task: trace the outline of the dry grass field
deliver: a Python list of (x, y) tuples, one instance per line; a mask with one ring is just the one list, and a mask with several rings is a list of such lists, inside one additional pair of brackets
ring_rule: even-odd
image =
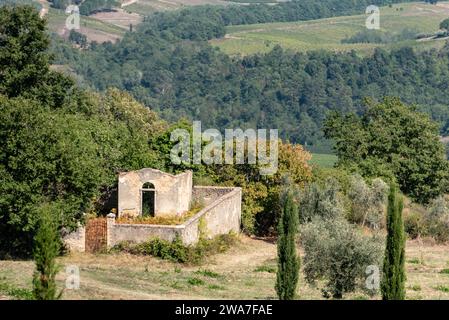
[[(64, 290), (63, 299), (276, 299), (274, 288), (276, 264), (276, 244), (269, 239), (258, 239), (241, 236), (239, 243), (227, 252), (210, 257), (204, 264), (197, 266), (188, 266), (151, 257), (135, 256), (127, 254), (75, 254), (59, 259), (63, 266), (75, 265), (80, 268), (80, 290)], [(436, 245), (429, 242), (420, 243), (416, 241), (407, 243), (407, 284), (407, 299), (449, 299), (449, 246)], [(9, 287), (30, 289), (33, 267), (33, 261), (0, 261), (0, 295), (0, 299), (16, 299), (1, 288)], [(301, 276), (298, 292), (299, 299), (322, 299), (319, 288), (310, 287)], [(372, 298), (360, 292), (345, 296), (345, 299), (378, 299), (379, 295)], [(63, 268), (58, 277), (59, 286), (64, 286), (66, 276)]]

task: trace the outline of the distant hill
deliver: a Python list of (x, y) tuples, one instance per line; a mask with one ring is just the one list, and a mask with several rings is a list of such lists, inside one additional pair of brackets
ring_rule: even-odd
[[(240, 54), (244, 55), (270, 51), (276, 45), (297, 51), (303, 51), (321, 49), (336, 51), (346, 51), (355, 50), (366, 53), (372, 52), (375, 47), (399, 47), (405, 45), (421, 48), (435, 47), (440, 48), (444, 45), (444, 41), (439, 40), (431, 41), (418, 41), (410, 39), (388, 44), (378, 43), (342, 43), (342, 41), (366, 29), (365, 22), (367, 17), (362, 10), (359, 15), (338, 17), (310, 21), (256, 24), (252, 25), (232, 26), (227, 27), (225, 38), (210, 41), (213, 45), (218, 47), (223, 51), (230, 55)], [(436, 5), (427, 4), (423, 2), (396, 4), (391, 7), (382, 7), (380, 15), (381, 27), (379, 33), (398, 34), (406, 30), (419, 34), (433, 33), (438, 31), (440, 22), (449, 16), (449, 2), (441, 2)], [(375, 31), (365, 31), (374, 33)]]

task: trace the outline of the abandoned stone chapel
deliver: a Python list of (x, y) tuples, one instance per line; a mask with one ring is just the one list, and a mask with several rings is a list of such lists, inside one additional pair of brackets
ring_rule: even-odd
[[(147, 241), (155, 237), (172, 242), (178, 237), (184, 244), (189, 245), (196, 244), (201, 236), (209, 238), (222, 234), (233, 232), (239, 233), (241, 221), (241, 209), (242, 193), (241, 188), (229, 187), (193, 186), (193, 179), (192, 172), (188, 171), (175, 175), (149, 168), (145, 168), (137, 171), (122, 172), (118, 174), (118, 192), (116, 209), (104, 218), (88, 219), (85, 226), (80, 226), (77, 231), (67, 234), (64, 238), (67, 248), (72, 251), (80, 251), (97, 252), (113, 246), (124, 241), (129, 241), (137, 243)], [(180, 222), (176, 224), (164, 224), (164, 217), (169, 218), (176, 217)], [(148, 218), (159, 223), (143, 223)]]

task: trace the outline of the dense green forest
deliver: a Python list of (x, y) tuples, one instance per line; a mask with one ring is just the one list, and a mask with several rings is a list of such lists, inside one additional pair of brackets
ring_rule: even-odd
[[(402, 48), (390, 51), (379, 49), (371, 56), (361, 57), (354, 52), (347, 53), (319, 52), (298, 53), (286, 51), (278, 47), (266, 54), (232, 58), (218, 51), (202, 40), (224, 35), (224, 25), (235, 23), (253, 23), (253, 18), (231, 21), (224, 18), (228, 14), (235, 18), (240, 16), (233, 11), (245, 8), (218, 8), (205, 6), (167, 13), (160, 13), (146, 19), (136, 32), (129, 33), (118, 43), (92, 44), (88, 50), (79, 51), (56, 39), (53, 49), (59, 64), (67, 64), (89, 84), (99, 90), (115, 87), (131, 92), (136, 99), (156, 110), (166, 119), (173, 121), (183, 117), (202, 121), (204, 125), (221, 129), (240, 126), (244, 127), (279, 128), (282, 137), (296, 143), (300, 143), (315, 151), (330, 151), (330, 143), (324, 139), (321, 128), (323, 120), (329, 110), (344, 112), (363, 112), (363, 98), (370, 97), (378, 101), (385, 96), (396, 96), (410, 104), (417, 104), (419, 109), (428, 113), (440, 124), (442, 134), (448, 134), (449, 122), (448, 97), (449, 47), (440, 51), (416, 52), (410, 48)], [(327, 11), (318, 11), (315, 15), (305, 16), (304, 19), (327, 16)], [(344, 0), (339, 12), (347, 12)], [(281, 20), (285, 19), (279, 16), (262, 21)], [(330, 5), (333, 1), (321, 3)], [(294, 2), (287, 5), (300, 5)]]
[(84, 0), (79, 7), (80, 13), (80, 14), (84, 15), (88, 15), (104, 10), (111, 10), (113, 7), (118, 5), (118, 2), (115, 0)]

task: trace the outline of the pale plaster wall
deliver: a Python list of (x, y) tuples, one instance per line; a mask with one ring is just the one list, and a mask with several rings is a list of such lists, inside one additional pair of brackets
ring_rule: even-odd
[(178, 175), (171, 175), (158, 170), (146, 168), (136, 171), (128, 172), (119, 174), (118, 185), (118, 215), (128, 214), (136, 216), (141, 214), (141, 210), (142, 194), (141, 189), (144, 183), (149, 182), (153, 184), (155, 188), (155, 216), (166, 215), (179, 215), (189, 210), (189, 206), (192, 198), (192, 171), (187, 171)]
[(226, 234), (232, 231), (238, 233), (240, 229), (241, 217), (241, 188), (200, 187), (195, 187), (196, 193), (196, 197), (202, 197), (199, 195), (206, 195), (215, 199), (193, 217), (181, 225), (173, 226), (152, 225), (140, 224), (117, 224), (113, 218), (109, 219), (108, 228), (108, 246), (113, 246), (123, 241), (143, 242), (155, 237), (166, 240), (173, 241), (178, 234), (184, 244), (191, 245), (198, 242), (200, 235), (200, 223), (204, 226), (205, 237), (211, 238), (221, 234)]
[(81, 226), (75, 231), (67, 234), (63, 236), (63, 242), (67, 249), (71, 252), (85, 252), (85, 227)]
[[(117, 224), (115, 220), (115, 214), (108, 215), (107, 222), (107, 246), (111, 247), (123, 241), (143, 242), (155, 237), (169, 241), (173, 241), (178, 234), (184, 244), (189, 245), (197, 243), (200, 237), (200, 225), (204, 226), (203, 235), (207, 238), (211, 238), (221, 234), (226, 234), (232, 231), (237, 233), (240, 231), (241, 219), (241, 210), (242, 192), (241, 188), (215, 187), (195, 187), (193, 191), (195, 199), (204, 199), (205, 207), (193, 217), (181, 225), (172, 226), (137, 224)], [(78, 251), (84, 251), (85, 247), (85, 231), (84, 227), (80, 227), (77, 231), (66, 236), (64, 240), (71, 250)], [(190, 187), (187, 183), (185, 187)]]

